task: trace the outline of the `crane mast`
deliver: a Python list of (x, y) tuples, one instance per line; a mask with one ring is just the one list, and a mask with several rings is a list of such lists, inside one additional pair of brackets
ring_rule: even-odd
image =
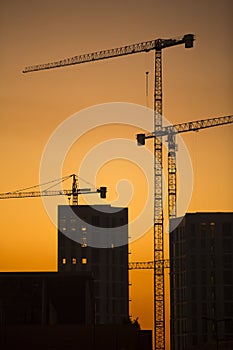
[[(79, 55), (53, 62), (29, 66), (24, 69), (23, 73), (57, 68), (100, 60), (112, 58), (154, 50), (155, 52), (155, 75), (154, 98), (154, 132), (160, 131), (162, 127), (162, 49), (184, 44), (186, 48), (193, 48), (194, 34), (187, 34), (177, 38), (161, 39), (157, 39), (129, 45), (107, 50), (98, 51), (91, 53)], [(155, 157), (154, 168), (154, 222), (153, 226), (154, 254), (154, 322), (155, 350), (165, 350), (165, 306), (164, 283), (164, 269), (156, 266), (156, 261), (164, 260), (164, 230), (162, 182), (162, 140), (160, 136), (155, 138), (154, 143), (154, 153)]]
[[(164, 261), (164, 223), (162, 183), (162, 161), (163, 157), (162, 152), (162, 136), (154, 137), (154, 222), (153, 226), (154, 244), (154, 308), (155, 350), (165, 350), (165, 303), (164, 280), (164, 270), (163, 266), (157, 264), (157, 261)], [(154, 133), (160, 133), (163, 126), (162, 121), (162, 49), (176, 45), (184, 44), (187, 49), (193, 47), (194, 35), (189, 34), (184, 36), (182, 40), (178, 43), (166, 42), (162, 40), (157, 45), (155, 53), (155, 77), (154, 100)], [(171, 170), (175, 167), (171, 166)]]
[[(155, 337), (154, 341), (156, 350), (165, 350), (165, 306), (164, 283), (164, 269), (159, 265), (157, 265), (157, 261), (164, 261), (164, 223), (163, 204), (162, 181), (162, 137), (158, 137), (154, 139), (154, 207), (153, 230), (154, 256), (154, 321)], [(158, 48), (155, 52), (155, 79), (154, 102), (154, 131), (160, 131), (162, 127), (162, 50)]]

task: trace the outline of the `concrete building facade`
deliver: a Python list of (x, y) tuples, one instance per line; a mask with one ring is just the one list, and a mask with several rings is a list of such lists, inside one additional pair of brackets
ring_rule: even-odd
[(127, 208), (116, 208), (106, 205), (89, 206), (85, 205), (80, 205), (76, 206), (58, 206), (58, 273), (66, 273), (72, 271), (82, 272), (83, 271), (90, 272), (94, 280), (94, 287), (96, 324), (120, 324), (125, 322), (128, 318), (129, 313), (128, 274), (128, 212)]
[(171, 350), (179, 350), (198, 349), (208, 345), (214, 348), (225, 349), (220, 345), (233, 339), (233, 213), (187, 213), (183, 220), (174, 231), (170, 234), (170, 248), (171, 272), (170, 276), (171, 292)]

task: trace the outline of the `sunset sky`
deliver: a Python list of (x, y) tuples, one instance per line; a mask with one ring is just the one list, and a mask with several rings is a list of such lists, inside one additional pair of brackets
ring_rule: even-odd
[[(0, 145), (1, 157), (0, 192), (6, 192), (28, 187), (39, 183), (40, 163), (44, 148), (55, 129), (72, 115), (86, 108), (105, 103), (116, 102), (132, 103), (153, 108), (154, 52), (145, 53), (85, 64), (45, 71), (23, 74), (24, 66), (55, 61), (81, 54), (159, 38), (174, 38), (189, 33), (195, 34), (194, 49), (185, 50), (183, 45), (163, 50), (163, 114), (172, 124), (233, 114), (232, 102), (233, 80), (232, 18), (233, 4), (231, 0), (213, 0), (197, 1), (183, 0), (105, 1), (53, 0), (1, 0), (0, 7), (1, 81), (0, 85), (1, 131)], [(51, 223), (40, 198), (0, 200), (1, 221), (0, 271), (56, 271), (57, 246), (56, 227)], [(185, 134), (183, 138), (191, 157), (194, 176), (194, 188), (188, 211), (233, 211), (232, 174), (232, 146), (233, 126), (229, 125)], [(116, 185), (120, 179), (128, 179), (133, 185), (135, 191), (129, 206), (130, 218), (138, 214), (143, 206), (146, 182), (136, 165), (129, 160), (114, 160), (104, 165), (97, 177), (96, 186), (108, 186), (108, 204), (117, 198)], [(78, 140), (64, 162), (63, 175), (78, 174), (81, 161), (87, 152), (100, 142), (117, 138), (135, 140), (135, 135), (142, 130), (136, 127), (110, 125), (91, 130)], [(152, 271), (130, 271), (131, 315), (138, 318), (142, 328), (152, 328), (153, 321), (152, 302)], [(130, 261), (149, 261), (153, 259), (152, 231), (150, 229), (144, 236), (130, 245)], [(149, 71), (148, 100), (146, 96), (145, 72)], [(85, 181), (93, 182), (91, 176)], [(97, 197), (91, 195), (94, 202)], [(69, 189), (70, 183), (65, 187)]]

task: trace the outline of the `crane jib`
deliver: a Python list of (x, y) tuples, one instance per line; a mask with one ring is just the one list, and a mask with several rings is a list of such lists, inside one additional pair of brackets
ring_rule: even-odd
[(193, 47), (193, 42), (195, 38), (193, 34), (187, 34), (182, 37), (171, 39), (159, 39), (133, 44), (111, 49), (98, 51), (91, 53), (83, 54), (60, 60), (48, 63), (34, 65), (25, 67), (23, 73), (57, 68), (67, 66), (89, 62), (99, 60), (111, 58), (143, 52), (147, 52), (153, 50), (159, 50), (176, 45), (185, 44), (185, 48), (189, 48)]
[(70, 197), (73, 196), (77, 196), (81, 194), (84, 194), (99, 193), (102, 199), (106, 198), (107, 187), (101, 187), (93, 191), (91, 188), (85, 188), (79, 189), (75, 192), (71, 190), (60, 190), (56, 191), (56, 190), (51, 191), (47, 190), (41, 191), (20, 191), (10, 192), (0, 193), (0, 199), (4, 199), (23, 198), (35, 197), (52, 196), (58, 196), (62, 195)]

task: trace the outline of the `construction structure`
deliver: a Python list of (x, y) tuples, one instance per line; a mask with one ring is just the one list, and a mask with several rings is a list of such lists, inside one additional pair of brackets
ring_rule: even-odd
[[(127, 323), (129, 319), (128, 266), (128, 208), (111, 207), (110, 205), (78, 205), (78, 195), (85, 194), (99, 193), (101, 198), (106, 198), (106, 187), (101, 187), (96, 189), (86, 188), (79, 189), (77, 185), (78, 177), (74, 174), (62, 178), (48, 182), (38, 187), (48, 187), (40, 191), (32, 191), (36, 185), (26, 189), (3, 193), (0, 194), (0, 199), (25, 198), (32, 197), (55, 196), (61, 195), (67, 196), (72, 205), (58, 205), (58, 273), (65, 276), (76, 273), (78, 278), (80, 274), (92, 275), (94, 287), (92, 291), (95, 308), (94, 324), (120, 324)], [(72, 182), (71, 190), (50, 190), (54, 187), (71, 178)]]
[[(171, 320), (171, 350), (202, 349), (220, 349), (232, 349), (233, 341), (233, 225), (233, 212), (198, 212), (196, 213), (187, 213), (182, 221), (170, 235), (170, 254), (171, 262), (170, 266)], [(227, 346), (231, 340), (231, 346)]]
[(168, 195), (169, 219), (176, 218), (176, 210), (176, 148), (175, 135), (180, 132), (192, 131), (213, 126), (225, 124), (232, 122), (232, 116), (224, 117), (224, 121), (220, 118), (209, 119), (204, 121), (190, 122), (177, 125), (165, 130), (165, 134), (162, 122), (162, 50), (166, 48), (184, 44), (187, 49), (193, 47), (194, 38), (194, 34), (187, 34), (182, 37), (173, 39), (158, 39), (107, 50), (100, 51), (76, 56), (53, 62), (26, 67), (23, 72), (24, 73), (57, 68), (78, 64), (127, 55), (155, 50), (155, 75), (154, 98), (154, 130), (153, 134), (146, 137), (142, 136), (138, 141), (150, 137), (154, 137), (154, 152), (155, 156), (154, 171), (154, 254), (154, 260), (153, 264), (154, 274), (154, 324), (155, 346), (156, 350), (165, 350), (165, 303), (164, 280), (164, 264), (159, 262), (164, 262), (164, 221), (163, 204), (162, 181), (162, 136), (168, 135)]
[(58, 272), (61, 274), (86, 272), (92, 274), (94, 281), (95, 315), (95, 324), (125, 324), (129, 318), (129, 296), (128, 289), (129, 285), (128, 274), (128, 208), (111, 207), (110, 205), (96, 205), (92, 206), (84, 205), (75, 205), (73, 206), (61, 205), (58, 208)]
[[(162, 137), (166, 136), (168, 139), (168, 172), (169, 180), (168, 184), (169, 208), (169, 219), (173, 219), (176, 215), (176, 147), (175, 138), (176, 134), (192, 131), (196, 131), (207, 128), (233, 123), (233, 115), (221, 117), (194, 121), (170, 126), (162, 127), (161, 130), (147, 135), (143, 134), (137, 134), (137, 140), (139, 145), (145, 145), (145, 139), (152, 138)], [(73, 207), (77, 209), (78, 199), (78, 195), (84, 193), (100, 193), (101, 198), (106, 198), (106, 187), (101, 187), (96, 190), (91, 190), (90, 188), (84, 189), (78, 189), (77, 186), (76, 176), (73, 174), (60, 180), (63, 181), (71, 177), (73, 177), (72, 190), (52, 191), (48, 190), (40, 191), (17, 191), (4, 193), (0, 194), (0, 199), (33, 197), (59, 195), (67, 195), (70, 201), (71, 196)], [(134, 262), (123, 264), (126, 269), (126, 265), (130, 269), (152, 269), (156, 272), (157, 271), (164, 273), (164, 268), (170, 268), (170, 260), (159, 259), (154, 261), (144, 262)], [(66, 251), (66, 256), (68, 253), (68, 260), (60, 254), (59, 265), (61, 270), (74, 270), (77, 259), (75, 256), (71, 257), (71, 251)], [(89, 243), (94, 238), (93, 233), (89, 235)], [(80, 231), (84, 233), (83, 239), (86, 234), (80, 226)], [(76, 251), (76, 253), (80, 250), (80, 244), (79, 247)], [(109, 319), (109, 314), (105, 320)], [(71, 228), (70, 223), (67, 227)], [(89, 268), (93, 267), (90, 263)], [(51, 181), (47, 184), (51, 185)], [(114, 246), (114, 242), (110, 243)], [(81, 245), (86, 243), (84, 241)], [(59, 222), (60, 228), (61, 231), (61, 226)], [(123, 314), (121, 314), (121, 320)], [(67, 261), (69, 262), (66, 266)]]
[[(108, 50), (104, 50), (76, 56), (53, 62), (26, 67), (22, 73), (27, 73), (37, 71), (57, 68), (111, 58), (144, 52), (155, 51), (155, 72), (154, 101), (154, 132), (160, 131), (162, 127), (162, 53), (163, 49), (180, 45), (184, 45), (187, 48), (193, 48), (194, 34), (187, 34), (178, 38), (158, 39), (135, 44), (128, 45)], [(154, 169), (154, 222), (153, 226), (154, 248), (154, 324), (155, 350), (165, 350), (165, 310), (164, 275), (164, 269), (156, 268), (156, 261), (160, 261), (164, 260), (164, 224), (163, 205), (162, 182), (162, 140), (159, 136), (154, 139), (154, 152), (155, 156)]]
[[(25, 349), (76, 348), (84, 348), (90, 350), (106, 350), (110, 349), (120, 350), (124, 348), (132, 350), (152, 350), (152, 332), (147, 330), (141, 330), (130, 321), (128, 310), (129, 297), (128, 292), (128, 212), (127, 208), (114, 208), (108, 205), (98, 205), (94, 206), (78, 205), (78, 195), (85, 193), (99, 193), (103, 199), (106, 195), (106, 187), (94, 190), (77, 188), (76, 176), (73, 174), (60, 180), (73, 179), (72, 190), (52, 190), (32, 191), (32, 187), (22, 190), (0, 194), (0, 199), (23, 198), (33, 197), (65, 195), (72, 201), (72, 205), (63, 205), (58, 207), (58, 272), (32, 272), (0, 273), (0, 347), (4, 350), (12, 350), (19, 346)], [(50, 188), (57, 185), (58, 179), (45, 184)], [(92, 248), (91, 244), (98, 245)]]
[[(168, 157), (167, 161), (168, 171), (168, 212), (169, 220), (176, 218), (177, 214), (177, 176), (176, 155), (177, 149), (176, 136), (177, 134), (191, 132), (191, 131), (196, 132), (203, 129), (226, 125), (233, 123), (233, 115), (227, 115), (229, 116), (224, 116), (212, 118), (186, 122), (178, 124), (166, 126), (162, 127), (159, 131), (156, 131), (146, 135), (142, 133), (137, 135), (137, 144), (141, 146), (145, 145), (145, 140), (147, 139), (161, 137), (159, 138), (165, 137), (168, 145)], [(172, 230), (170, 228), (170, 233)]]
[[(34, 197), (53, 196), (67, 196), (72, 205), (78, 205), (78, 196), (82, 194), (88, 194), (99, 193), (102, 199), (106, 198), (107, 187), (103, 187), (91, 189), (92, 188), (78, 188), (77, 182), (78, 176), (74, 174), (71, 174), (60, 179), (56, 179), (43, 184), (41, 184), (18, 190), (10, 192), (0, 193), (0, 199), (24, 198)], [(52, 186), (53, 188), (69, 179), (72, 179), (72, 184), (71, 189), (66, 190), (62, 189), (58, 190), (51, 190)], [(48, 188), (40, 190), (31, 190), (39, 187), (40, 188), (44, 186), (47, 186)]]
[[(139, 146), (145, 145), (145, 140), (152, 138), (157, 139), (158, 137), (161, 143), (162, 137), (166, 136), (168, 144), (168, 159), (167, 163), (168, 169), (168, 208), (169, 230), (170, 234), (175, 226), (175, 220), (177, 213), (177, 178), (176, 155), (177, 148), (176, 141), (176, 134), (183, 133), (193, 131), (197, 131), (203, 129), (210, 128), (218, 126), (227, 125), (233, 123), (233, 115), (220, 117), (193, 121), (162, 127), (158, 130), (146, 135), (144, 134), (137, 134), (137, 142)], [(156, 265), (156, 260), (154, 263), (155, 275), (157, 275), (156, 271), (164, 274), (164, 264), (162, 263)], [(159, 260), (164, 262), (164, 258)], [(173, 328), (171, 328), (171, 332), (173, 332)], [(162, 142), (161, 145), (162, 148)]]

